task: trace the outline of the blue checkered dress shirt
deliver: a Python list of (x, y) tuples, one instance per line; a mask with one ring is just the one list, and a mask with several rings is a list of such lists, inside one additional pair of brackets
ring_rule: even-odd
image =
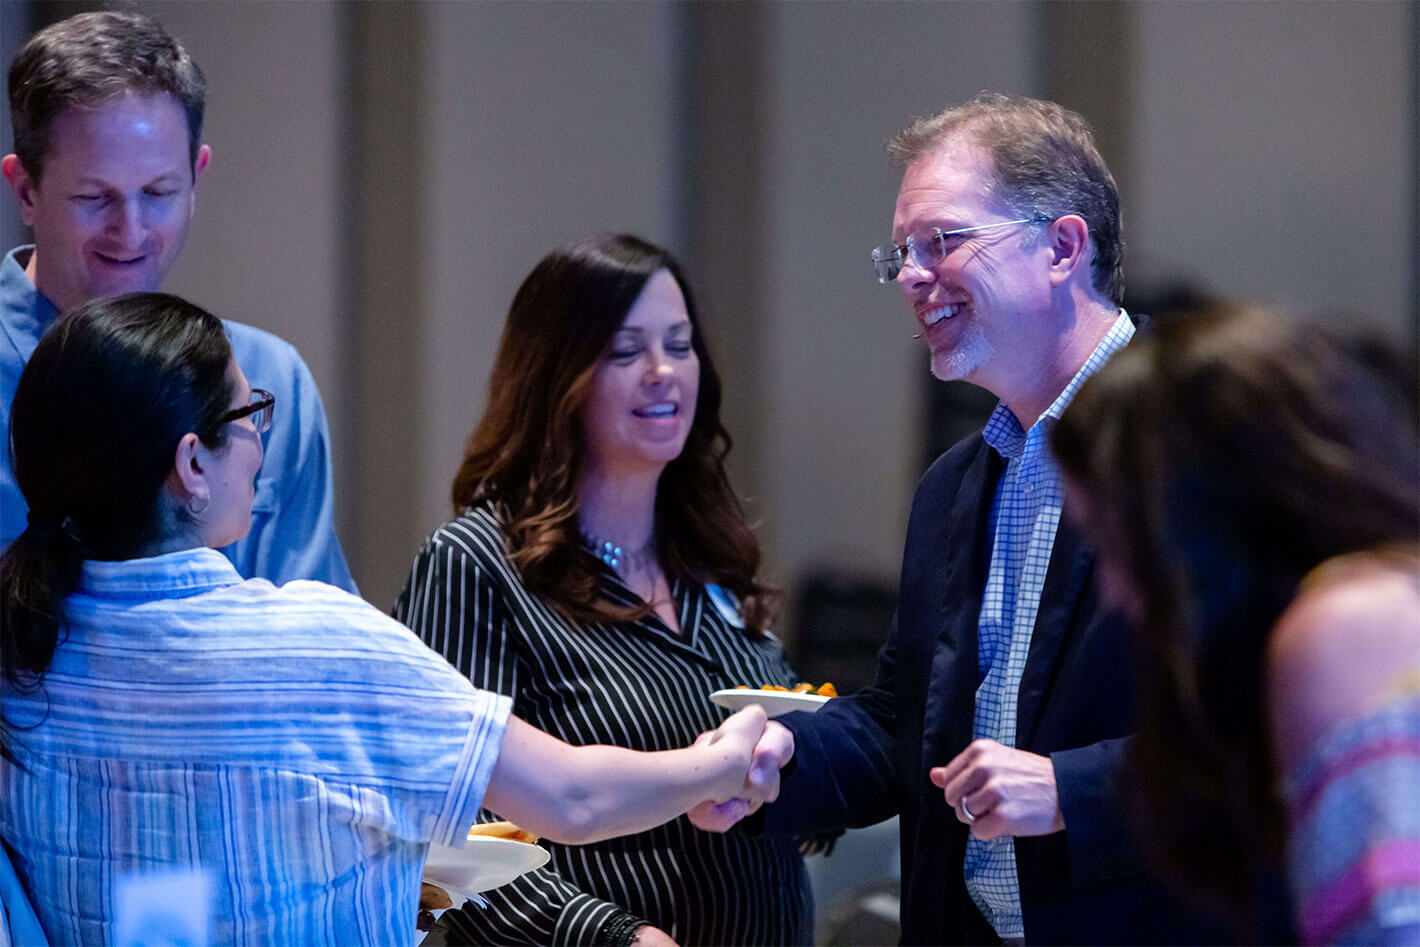
[[(1017, 699), (1062, 507), (1062, 486), (1059, 472), (1048, 450), (1048, 433), (1082, 383), (1130, 340), (1135, 330), (1131, 321), (1122, 310), (1119, 317), (1078, 372), (1045, 413), (1026, 431), (1004, 403), (998, 405), (984, 428), (983, 437), (1007, 462), (998, 486), (990, 516), (993, 541), (989, 570), (978, 623), (978, 670), (980, 681), (976, 694), (973, 738), (988, 738), (1010, 747), (1016, 743)], [(1021, 939), (1024, 935), (1013, 836), (984, 841), (969, 836), (964, 862), (965, 883), (975, 903), (1002, 939)]]

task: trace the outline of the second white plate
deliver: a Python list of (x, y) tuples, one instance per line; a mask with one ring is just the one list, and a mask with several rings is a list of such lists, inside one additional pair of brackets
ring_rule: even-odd
[(506, 884), (526, 872), (542, 866), (550, 860), (550, 854), (540, 846), (506, 839), (474, 836), (458, 847), (431, 844), (424, 869), (423, 880), (443, 888), (451, 894), (466, 897)]
[(832, 698), (813, 694), (768, 690), (735, 688), (717, 691), (709, 695), (709, 699), (715, 704), (734, 710), (753, 704), (760, 704), (771, 718), (797, 711), (814, 713)]

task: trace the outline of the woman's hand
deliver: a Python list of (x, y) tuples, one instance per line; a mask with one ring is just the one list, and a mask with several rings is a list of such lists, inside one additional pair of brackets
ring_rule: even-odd
[[(498, 759), (485, 792), (483, 805), (536, 834), (568, 844), (580, 844), (643, 831), (667, 822), (707, 799), (720, 803), (741, 796), (749, 812), (778, 796), (779, 782), (777, 762), (758, 747), (767, 730), (765, 710), (753, 705), (731, 716), (718, 728), (684, 749), (645, 753), (607, 745), (571, 746), (510, 716)], [(772, 745), (782, 747), (782, 738)]]
[(748, 802), (752, 795), (764, 795), (766, 782), (772, 782), (772, 798), (778, 794), (778, 768), (773, 769), (772, 779), (765, 777), (765, 765), (755, 766), (755, 750), (766, 729), (767, 716), (763, 708), (757, 705), (750, 705), (730, 716), (716, 730), (701, 734), (692, 745), (693, 748), (713, 749), (723, 753), (728, 752), (731, 756), (723, 779), (719, 780), (711, 799), (715, 802), (723, 802), (736, 797), (744, 797)]
[[(749, 767), (742, 787), (728, 800), (707, 800), (688, 812), (691, 823), (705, 831), (724, 832), (766, 803), (776, 800), (780, 786), (780, 770), (792, 757), (794, 750), (794, 740), (791, 732), (776, 721), (768, 721), (754, 747)], [(702, 734), (694, 745), (699, 745), (714, 738), (718, 730)]]

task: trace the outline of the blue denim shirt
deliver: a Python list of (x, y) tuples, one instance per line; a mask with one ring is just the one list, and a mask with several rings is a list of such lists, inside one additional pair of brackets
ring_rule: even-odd
[[(245, 578), (265, 578), (278, 585), (294, 579), (314, 579), (357, 592), (336, 535), (328, 427), (320, 396), (311, 374), (294, 347), (268, 332), (225, 320), (235, 359), (252, 386), (272, 391), (277, 403), (275, 422), (265, 437), (265, 459), (256, 483), (251, 532), (244, 539), (221, 550)], [(23, 269), (33, 247), (23, 246), (9, 252), (0, 267), (0, 415), (0, 551), (7, 547), (26, 527), (28, 507), (16, 483), (10, 453), (9, 410), (24, 366), (45, 330), (58, 315), (55, 306), (39, 293)]]

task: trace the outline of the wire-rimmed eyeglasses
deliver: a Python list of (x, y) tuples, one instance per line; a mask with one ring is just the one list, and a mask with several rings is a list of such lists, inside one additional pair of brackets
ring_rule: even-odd
[(250, 416), (254, 427), (257, 433), (265, 433), (270, 429), (274, 414), (275, 396), (267, 390), (252, 388), (251, 393), (251, 403), (243, 407), (231, 410), (222, 416), (220, 423), (224, 424)]
[(1031, 217), (971, 226), (944, 231), (938, 227), (909, 235), (904, 244), (889, 242), (874, 248), (870, 253), (878, 283), (885, 284), (894, 282), (908, 259), (916, 267), (926, 269), (941, 263), (955, 247), (952, 238), (965, 234), (988, 229), (1020, 224), (1049, 222), (1051, 218), (1038, 215)]

